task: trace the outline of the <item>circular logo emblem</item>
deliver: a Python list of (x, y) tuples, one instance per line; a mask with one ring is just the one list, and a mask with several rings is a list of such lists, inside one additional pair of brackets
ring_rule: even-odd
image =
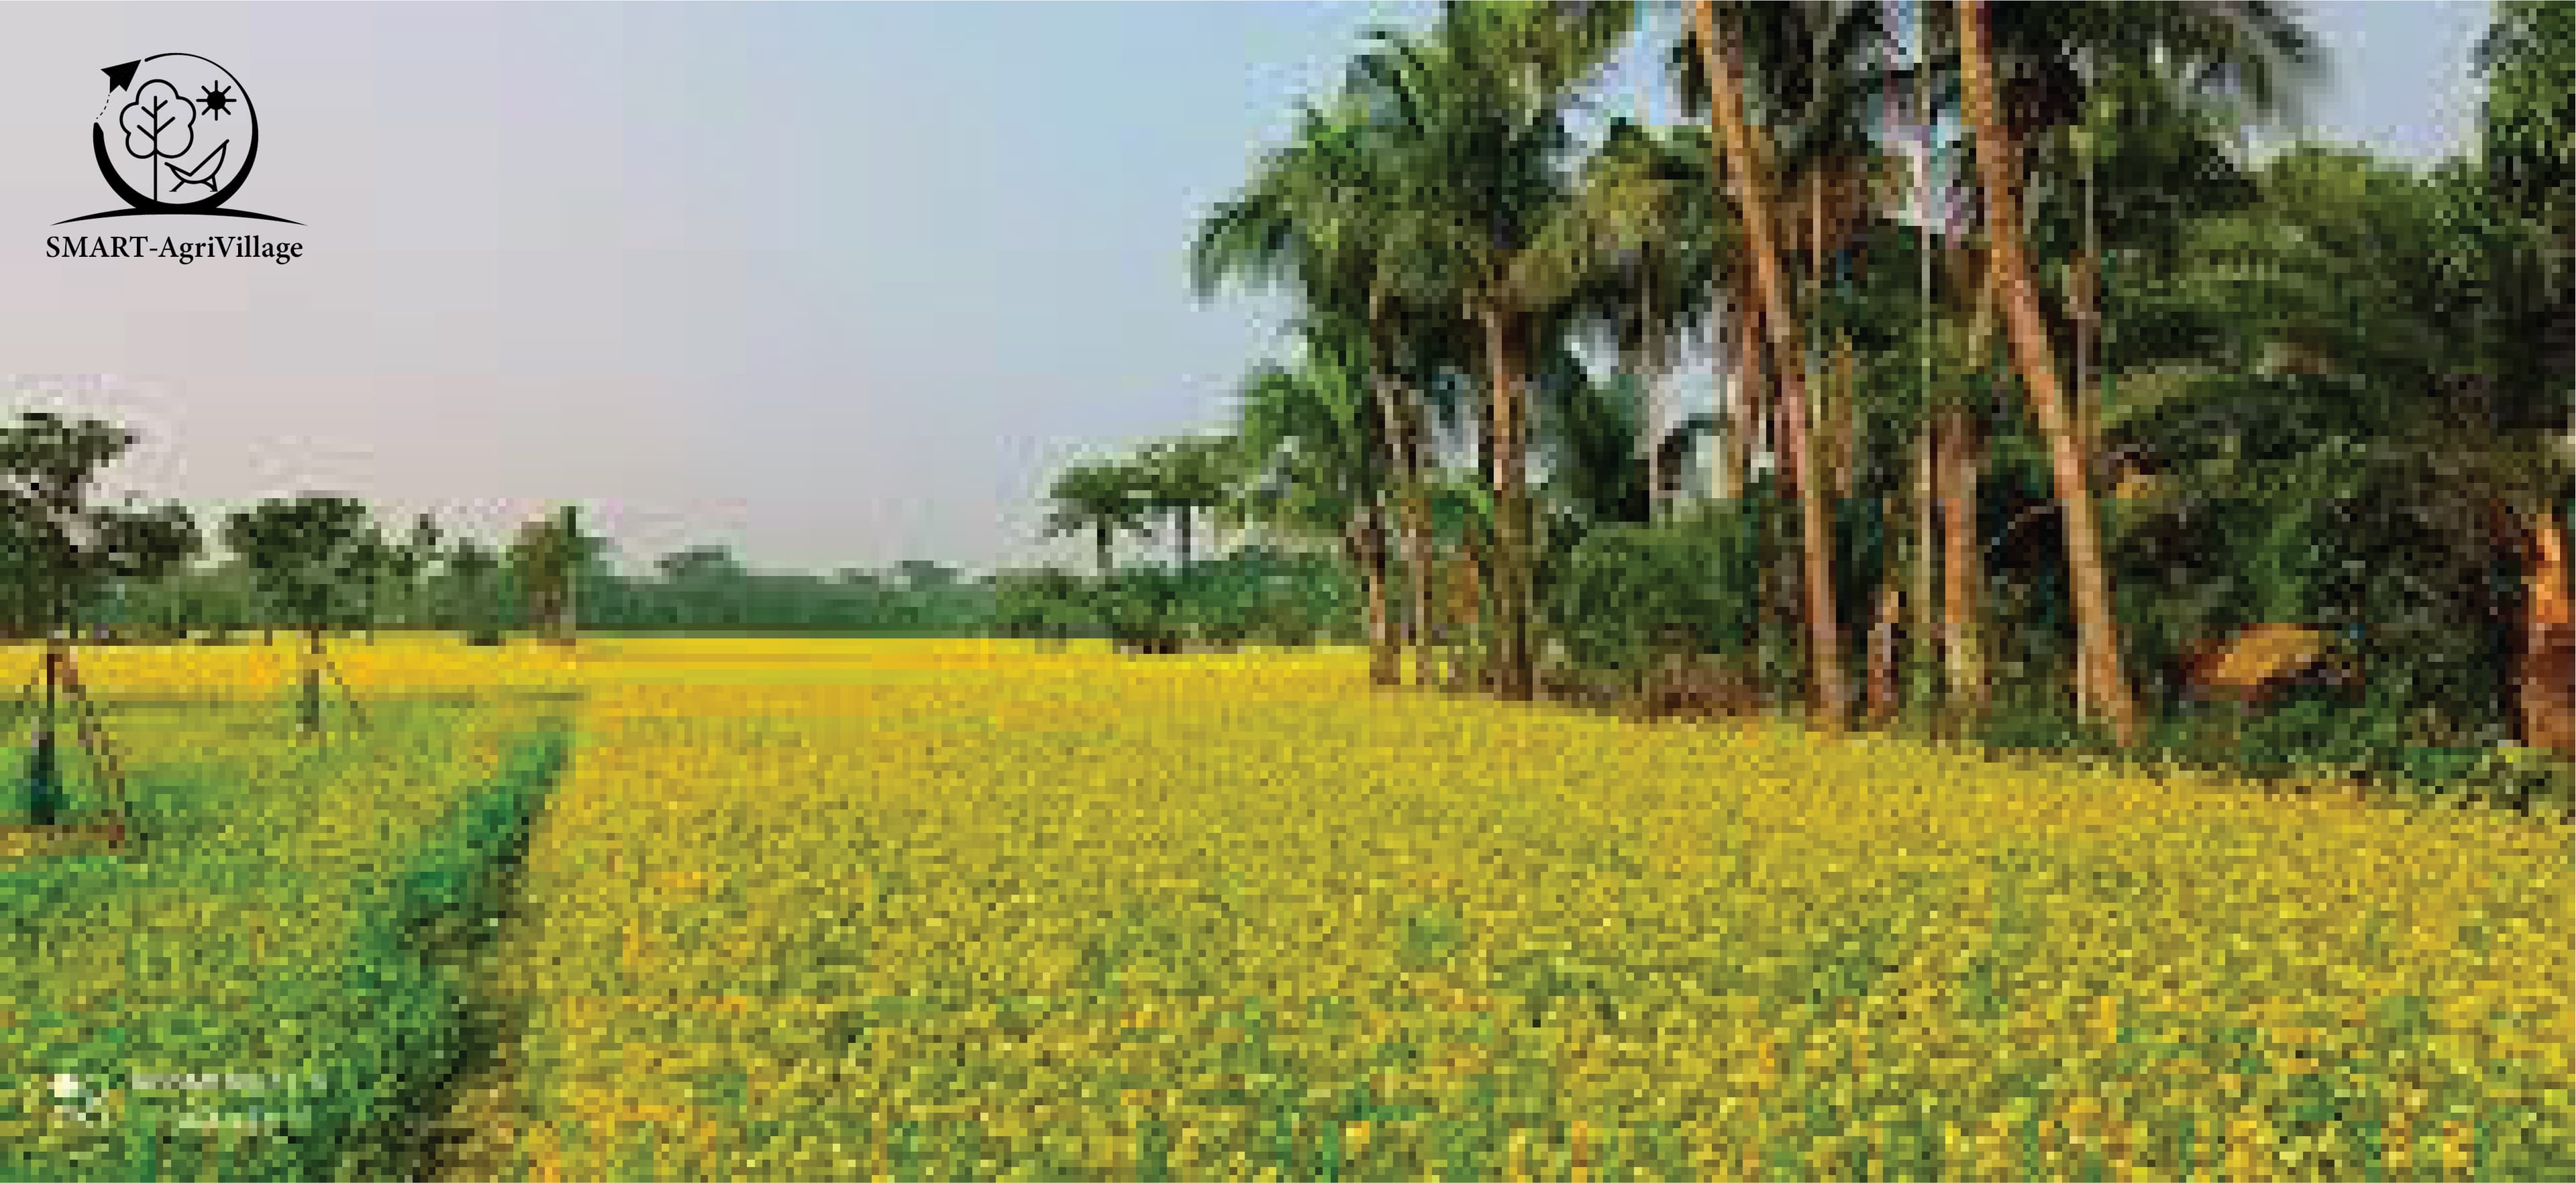
[(259, 130), (255, 109), (243, 84), (226, 68), (199, 54), (165, 53), (105, 69), (110, 91), (93, 122), (92, 141), (97, 164), (109, 187), (131, 207), (131, 213), (217, 214), (285, 221), (271, 216), (221, 209), (246, 180), (257, 157)]

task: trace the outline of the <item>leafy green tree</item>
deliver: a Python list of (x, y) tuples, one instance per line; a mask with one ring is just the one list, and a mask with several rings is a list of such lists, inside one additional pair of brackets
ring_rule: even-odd
[(111, 584), (157, 578), (197, 553), (200, 535), (185, 508), (172, 504), (151, 508), (95, 505), (91, 501), (97, 477), (137, 442), (135, 434), (94, 419), (69, 419), (49, 413), (28, 412), (0, 430), (0, 568), (5, 568), (17, 630), (50, 633), (76, 627), (75, 612)]
[(303, 690), (303, 727), (309, 732), (320, 731), (321, 685), (325, 630), (362, 612), (366, 582), (374, 575), (370, 564), (383, 546), (366, 506), (353, 498), (329, 494), (309, 494), (290, 499), (273, 499), (227, 515), (223, 533), (224, 544), (251, 570), (276, 613), (309, 636)]
[(577, 593), (587, 576), (595, 572), (607, 552), (606, 540), (586, 534), (581, 527), (577, 507), (566, 505), (548, 516), (523, 524), (508, 553), (508, 562), (528, 600), (530, 615), (557, 645), (572, 646), (577, 638)]
[(0, 428), (0, 575), (5, 575), (20, 628), (41, 630), (47, 639), (43, 670), (45, 696), (29, 783), (29, 816), (34, 825), (54, 825), (63, 803), (55, 760), (54, 711), (57, 692), (70, 676), (69, 660), (77, 626), (76, 611), (105, 587), (159, 576), (194, 555), (200, 542), (193, 520), (176, 504), (153, 509), (97, 506), (90, 501), (97, 476), (136, 443), (135, 434), (94, 419), (68, 419), (48, 413), (22, 413), (16, 423)]
[(447, 625), (464, 630), (475, 643), (499, 644), (501, 624), (496, 612), (495, 583), (501, 569), (501, 558), (486, 546), (466, 536), (451, 539), (445, 563), (447, 585), (443, 597)]

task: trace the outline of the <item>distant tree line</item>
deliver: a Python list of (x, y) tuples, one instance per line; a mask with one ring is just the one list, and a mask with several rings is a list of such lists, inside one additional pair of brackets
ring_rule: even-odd
[[(397, 630), (457, 632), (489, 645), (521, 632), (568, 644), (578, 631), (1112, 638), (1149, 650), (1259, 640), (1294, 642), (1358, 639), (1356, 597), (1344, 572), (1325, 558), (1256, 545), (1214, 561), (1198, 561), (1183, 544), (1178, 567), (1138, 566), (1098, 586), (1054, 569), (975, 576), (937, 562), (909, 559), (884, 570), (842, 569), (829, 575), (751, 570), (726, 545), (694, 544), (662, 557), (640, 576), (614, 570), (608, 540), (587, 532), (575, 507), (562, 507), (521, 525), (505, 546), (487, 544), (420, 513), (401, 525), (355, 497), (325, 492), (270, 499), (205, 521), (180, 504), (93, 504), (96, 479), (137, 441), (133, 432), (97, 420), (26, 411), (0, 427), (0, 637), (24, 641), (60, 634), (95, 641), (224, 643), (296, 632), (319, 654), (325, 636)], [(1185, 442), (1153, 453), (1173, 473), (1168, 485), (1145, 494), (1143, 510), (1191, 523), (1224, 502), (1226, 459)], [(1117, 531), (1143, 528), (1121, 519)]]

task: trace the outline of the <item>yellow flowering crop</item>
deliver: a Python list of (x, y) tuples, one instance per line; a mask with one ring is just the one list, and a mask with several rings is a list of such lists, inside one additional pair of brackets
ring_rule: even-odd
[(2576, 872), (2562, 827), (2479, 812), (2400, 812), (2098, 771), (1993, 765), (1878, 736), (1829, 743), (1774, 729), (1654, 727), (1569, 711), (1365, 688), (1363, 656), (1345, 652), (1133, 659), (1007, 643), (711, 641), (586, 642), (581, 748), (529, 855), (525, 929), (505, 945), (516, 1134), (466, 1173), (593, 1177), (1962, 1178), (2564, 1175), (2570, 1162)]

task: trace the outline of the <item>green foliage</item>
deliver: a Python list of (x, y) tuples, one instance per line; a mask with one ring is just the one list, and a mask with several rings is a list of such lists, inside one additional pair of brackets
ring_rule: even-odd
[(2576, 79), (2576, 8), (2551, 0), (2503, 0), (2494, 7), (2493, 23), (2477, 49), (2477, 63), (2487, 82), (2481, 122), (2485, 166), (2500, 191), (2529, 217), (2569, 234), (2570, 188), (2576, 186), (2576, 113), (2571, 113), (2568, 97), (2571, 79)]
[(371, 575), (379, 537), (364, 504), (344, 495), (315, 494), (265, 502), (227, 516), (223, 542), (249, 568), (261, 590), (286, 620), (314, 631), (358, 616), (362, 587)]
[(1758, 515), (1722, 508), (1685, 521), (1652, 526), (1620, 525), (1598, 528), (1577, 545), (1552, 583), (1548, 620), (1577, 666), (1637, 676), (1663, 651), (1742, 653), (1751, 645), (1760, 548)]
[[(379, 1161), (458, 1061), (467, 1016), (447, 954), (461, 934), (480, 934), (503, 894), (502, 874), (565, 753), (561, 720), (437, 708), (391, 708), (346, 747), (252, 751), (233, 737), (242, 721), (209, 711), (118, 718), (113, 725), (136, 755), (137, 822), (148, 839), (149, 858), (12, 863), (0, 871), (0, 989), (12, 1002), (13, 1038), (0, 1043), (0, 1075), (15, 1083), (70, 1074), (92, 1093), (120, 1093), (110, 1119), (74, 1125), (0, 1107), (12, 1177), (201, 1177), (219, 1152), (231, 1177), (341, 1177), (345, 1160)], [(176, 1073), (217, 1073), (218, 1089), (138, 1088)], [(217, 1139), (187, 1123), (216, 1118), (276, 1123)], [(497, 781), (479, 784), (465, 769), (489, 766), (504, 752)]]
[(1005, 635), (1054, 638), (1105, 637), (1126, 648), (1148, 652), (1175, 652), (1188, 647), (1230, 647), (1248, 642), (1297, 645), (1355, 638), (1358, 630), (1358, 594), (1347, 572), (1327, 559), (1260, 548), (1244, 548), (1221, 558), (1197, 563), (1185, 572), (1148, 564), (1128, 567), (1105, 581), (1086, 581), (1056, 570), (1012, 574), (996, 580), (995, 630)]
[(68, 419), (48, 413), (21, 412), (16, 423), (0, 428), (0, 605), (16, 632), (70, 624), (69, 613), (94, 601), (111, 583), (155, 580), (195, 555), (202, 542), (192, 517), (177, 504), (148, 508), (91, 505), (92, 488), (101, 474), (137, 441), (135, 434), (94, 419)]

